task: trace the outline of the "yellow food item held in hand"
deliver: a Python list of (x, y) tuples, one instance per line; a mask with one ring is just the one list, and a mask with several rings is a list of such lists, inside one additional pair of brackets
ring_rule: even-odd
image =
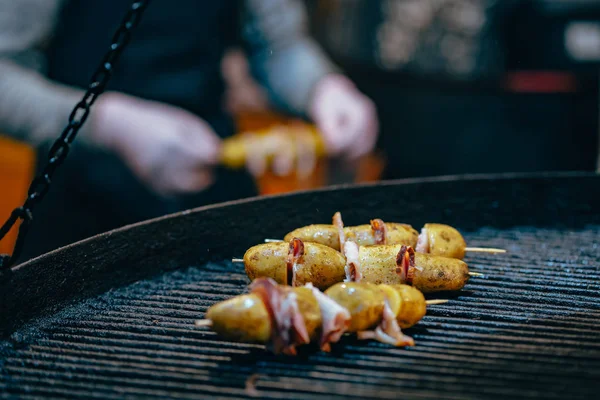
[(255, 149), (268, 155), (267, 161), (280, 151), (290, 151), (290, 147), (294, 154), (298, 153), (297, 146), (311, 146), (314, 150), (316, 157), (321, 157), (325, 155), (325, 145), (320, 135), (314, 126), (303, 126), (299, 127), (277, 127), (255, 132), (244, 132), (233, 136), (224, 140), (221, 155), (221, 164), (229, 168), (234, 169), (243, 168), (246, 162), (247, 154)]

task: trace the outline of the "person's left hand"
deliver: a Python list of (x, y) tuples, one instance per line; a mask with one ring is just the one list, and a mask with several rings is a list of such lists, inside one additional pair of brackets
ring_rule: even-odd
[(371, 152), (375, 146), (378, 137), (379, 123), (374, 103), (357, 89), (351, 81), (342, 75), (329, 75), (320, 80), (315, 88), (309, 110), (310, 116), (316, 124), (322, 134), (328, 154), (343, 156), (352, 160)]

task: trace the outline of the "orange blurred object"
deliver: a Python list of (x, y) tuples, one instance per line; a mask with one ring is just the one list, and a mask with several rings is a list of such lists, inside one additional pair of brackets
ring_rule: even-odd
[[(0, 226), (9, 216), (13, 209), (21, 205), (26, 198), (27, 191), (30, 183), (33, 177), (35, 166), (35, 153), (32, 148), (19, 142), (0, 136)], [(4, 239), (0, 243), (0, 253), (11, 253), (13, 249), (17, 233), (15, 226)]]

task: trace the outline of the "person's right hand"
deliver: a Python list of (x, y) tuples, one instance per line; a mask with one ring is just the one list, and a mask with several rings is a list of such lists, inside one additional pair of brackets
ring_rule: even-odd
[(221, 142), (217, 135), (205, 121), (182, 109), (161, 103), (143, 100), (119, 93), (109, 92), (100, 97), (94, 111), (90, 116), (92, 140), (119, 155), (139, 179), (160, 195), (169, 195), (195, 192), (203, 190), (212, 183), (213, 177), (211, 169), (219, 160)]

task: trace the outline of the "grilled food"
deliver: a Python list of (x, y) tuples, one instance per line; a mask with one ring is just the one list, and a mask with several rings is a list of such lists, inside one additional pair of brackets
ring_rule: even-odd
[[(361, 225), (343, 228), (344, 233), (346, 240), (351, 240), (362, 246), (366, 245), (385, 244), (406, 244), (415, 247), (417, 244), (419, 233), (409, 225), (400, 223), (385, 223), (385, 237), (383, 241), (376, 236), (377, 232), (372, 226), (381, 220), (375, 220), (372, 224)], [(321, 244), (340, 251), (340, 239), (338, 230), (334, 225), (320, 224), (315, 224), (299, 228), (290, 232), (284, 237), (284, 241), (289, 242), (293, 237), (298, 238), (306, 242), (312, 242)]]
[(297, 287), (310, 282), (321, 290), (325, 290), (335, 284), (343, 281), (354, 282), (368, 282), (378, 284), (409, 284), (424, 292), (449, 291), (462, 289), (469, 279), (469, 270), (467, 264), (460, 260), (426, 254), (415, 253), (412, 247), (401, 245), (387, 245), (359, 246), (354, 242), (348, 241), (344, 243), (344, 255), (326, 246), (315, 243), (306, 243), (294, 237), (289, 244), (284, 242), (260, 244), (249, 249), (244, 256), (245, 271), (251, 280), (264, 277), (271, 278), (280, 284), (285, 284)]
[(413, 346), (415, 341), (402, 333), (401, 329), (412, 326), (422, 319), (426, 311), (426, 302), (424, 297), (417, 289), (404, 285), (377, 285), (366, 283), (338, 283), (323, 293), (310, 284), (300, 287), (292, 287), (278, 284), (271, 278), (258, 278), (250, 285), (251, 292), (216, 304), (209, 308), (206, 315), (207, 320), (198, 321), (197, 325), (210, 325), (213, 331), (224, 339), (238, 342), (267, 344), (275, 353), (296, 354), (296, 347), (310, 343), (319, 343), (321, 350), (329, 351), (331, 343), (337, 342), (344, 333), (356, 333), (359, 339), (374, 339), (395, 346)]
[(344, 227), (341, 215), (338, 211), (335, 214), (331, 225), (325, 224), (315, 224), (299, 228), (290, 232), (285, 236), (284, 241), (288, 242), (294, 238), (298, 238), (305, 242), (312, 242), (322, 244), (337, 250), (341, 250), (345, 241), (352, 241), (361, 246), (380, 244), (405, 244), (413, 247), (417, 244), (419, 233), (409, 225), (400, 223), (385, 223), (379, 219), (372, 220), (369, 225), (362, 225), (350, 227)]
[(220, 157), (221, 164), (232, 169), (236, 169), (243, 168), (247, 161), (248, 155), (257, 150), (267, 155), (267, 162), (270, 163), (275, 154), (285, 149), (287, 151), (291, 151), (295, 158), (301, 156), (303, 149), (310, 147), (316, 157), (321, 157), (326, 154), (325, 145), (319, 133), (314, 126), (300, 125), (295, 126), (279, 126), (273, 127), (256, 132), (246, 132), (238, 134), (224, 140)]
[(377, 245), (373, 246), (363, 246), (354, 250), (358, 255), (357, 260), (349, 263), (346, 269), (346, 280), (357, 282), (368, 282), (376, 284), (410, 284), (425, 293), (444, 291), (455, 291), (460, 290), (466, 285), (470, 276), (467, 264), (461, 260), (415, 252), (412, 247), (401, 245)]
[(424, 225), (418, 238), (416, 249), (417, 252), (454, 258), (459, 259), (463, 259), (465, 255), (467, 247), (466, 242), (462, 235), (454, 228), (448, 225), (433, 223), (429, 223)]
[(305, 243), (301, 241), (291, 241), (290, 244), (284, 242), (260, 244), (247, 250), (243, 257), (246, 273), (251, 280), (264, 277), (271, 278), (280, 284), (285, 284), (295, 286), (302, 286), (309, 282), (322, 291), (333, 285), (344, 280), (346, 262), (342, 254), (329, 247), (316, 243)]
[(293, 238), (298, 238), (306, 242), (318, 243), (332, 248), (336, 250), (343, 250), (344, 242), (349, 241), (355, 242), (360, 246), (379, 245), (383, 244), (392, 245), (406, 245), (414, 248), (420, 253), (459, 259), (463, 259), (467, 251), (497, 253), (505, 252), (501, 249), (483, 248), (468, 248), (465, 240), (458, 230), (448, 225), (433, 223), (426, 223), (419, 234), (411, 225), (401, 223), (385, 222), (380, 219), (371, 220), (369, 224), (347, 227), (343, 226), (341, 215), (338, 211), (334, 216), (332, 224), (315, 224), (302, 227), (289, 232), (284, 239), (287, 243)]

